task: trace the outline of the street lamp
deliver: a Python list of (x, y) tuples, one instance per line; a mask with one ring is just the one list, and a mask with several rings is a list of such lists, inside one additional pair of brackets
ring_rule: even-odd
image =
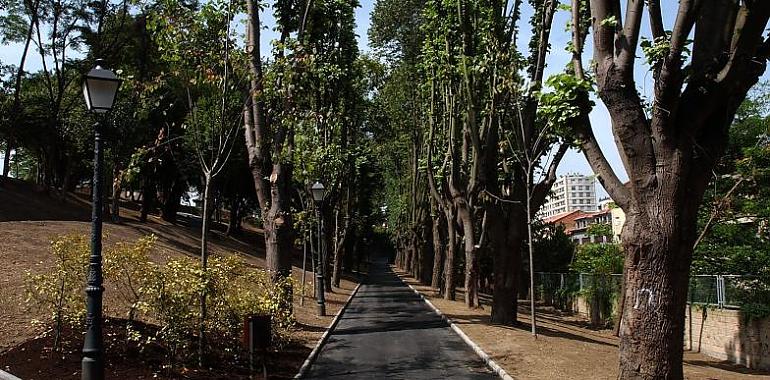
[[(89, 267), (86, 290), (87, 311), (86, 322), (87, 329), (84, 342), (82, 365), (82, 380), (104, 380), (104, 367), (102, 325), (102, 296), (104, 291), (102, 273), (102, 247), (103, 177), (102, 124), (99, 116), (94, 126), (94, 138), (95, 142), (92, 199), (92, 220), (91, 253), (89, 260)], [(113, 72), (105, 68), (104, 60), (96, 60), (96, 66), (88, 72), (84, 78), (83, 91), (88, 111), (99, 114), (103, 114), (112, 109), (117, 92), (121, 82)]]
[(315, 182), (310, 189), (317, 208), (319, 218), (318, 225), (317, 265), (316, 272), (316, 283), (318, 315), (321, 316), (325, 316), (325, 288), (323, 270), (324, 266), (321, 253), (323, 241), (322, 238), (321, 205), (325, 195), (325, 187), (319, 182)]

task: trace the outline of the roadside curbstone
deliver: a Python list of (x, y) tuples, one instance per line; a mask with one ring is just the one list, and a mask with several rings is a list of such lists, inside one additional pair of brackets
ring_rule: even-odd
[(0, 380), (21, 380), (21, 379), (5, 371), (1, 370), (0, 371)]
[(462, 331), (458, 325), (445, 315), (426, 298), (426, 297), (410, 284), (403, 282), (416, 294), (438, 315), (449, 324), (450, 328), (480, 357), (485, 364), (503, 380), (514, 380), (511, 376), (474, 342)]
[[(339, 309), (332, 322), (328, 327), (300, 368), (298, 372), (294, 377), (294, 379), (301, 379), (306, 376), (308, 371), (319, 355), (322, 347), (324, 346), (328, 339), (330, 332), (333, 331), (342, 315), (363, 283), (360, 282), (351, 293), (344, 305)], [(0, 380), (6, 380), (1, 378), (0, 378)], [(14, 380), (13, 378), (8, 380)]]

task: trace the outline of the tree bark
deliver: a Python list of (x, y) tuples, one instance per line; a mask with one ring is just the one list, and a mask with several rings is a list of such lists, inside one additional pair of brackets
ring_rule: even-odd
[[(209, 219), (211, 191), (211, 176), (206, 174), (204, 180), (204, 191), (203, 208), (201, 214), (202, 225), (201, 226), (201, 251), (200, 258), (201, 266), (204, 276), (207, 269), (208, 253), (208, 237), (210, 226)], [(204, 357), (206, 341), (205, 338), (205, 322), (207, 314), (206, 300), (207, 296), (205, 288), (200, 296), (199, 346), (198, 347), (198, 361), (199, 367), (204, 367)]]
[(517, 319), (518, 293), (522, 262), (521, 257), (522, 244), (525, 238), (526, 215), (520, 207), (516, 207), (507, 213), (499, 207), (491, 207), (487, 209), (488, 217), (488, 234), (494, 255), (494, 284), (491, 317), (491, 323), (510, 326), (516, 323)]
[(155, 194), (155, 189), (154, 185), (149, 178), (146, 178), (143, 185), (142, 190), (142, 203), (140, 213), (140, 222), (146, 222), (149, 214), (151, 213), (154, 206)]
[(121, 177), (122, 173), (119, 166), (116, 164), (113, 169), (112, 201), (112, 219), (113, 223), (120, 223), (120, 206), (121, 184)]
[[(332, 278), (331, 281), (333, 286), (339, 288), (340, 284), (343, 266), (343, 260), (345, 256), (345, 248), (349, 227), (349, 218), (345, 217), (344, 224), (341, 233), (339, 230), (336, 235), (334, 251), (334, 258)], [(336, 229), (339, 229), (339, 216), (337, 212), (335, 225), (337, 225)]]
[(443, 221), (444, 217), (441, 212), (434, 207), (434, 210), (432, 218), (432, 227), (433, 249), (434, 254), (433, 257), (433, 263), (431, 281), (431, 287), (438, 290), (441, 290), (441, 281), (443, 273), (442, 268), (444, 264), (445, 251), (444, 240), (442, 236), (443, 226)]
[(162, 219), (171, 223), (176, 223), (181, 199), (182, 195), (183, 195), (185, 182), (178, 178), (176, 178), (171, 186), (171, 188), (164, 201), (161, 212)]
[[(292, 172), (292, 165), (289, 157), (293, 156), (293, 132), (286, 125), (278, 125), (272, 133), (272, 143), (268, 144), (267, 136), (271, 125), (262, 99), (264, 86), (264, 79), (260, 49), (260, 34), (261, 26), (258, 3), (254, 0), (247, 0), (247, 49), (249, 65), (251, 95), (244, 109), (244, 125), (245, 141), (249, 158), (249, 163), (263, 219), (267, 268), (275, 279), (290, 275), (292, 260), (292, 214), (290, 208), (290, 191)], [(287, 306), (291, 307), (291, 297), (286, 300)], [(272, 157), (276, 157), (277, 162), (270, 162)], [(287, 33), (283, 30), (282, 37)]]
[(412, 265), (414, 250), (413, 238), (410, 237), (407, 241), (405, 247), (404, 252), (403, 263), (404, 261), (403, 268), (404, 270), (411, 275), (413, 275), (413, 267)]
[(463, 201), (457, 203), (458, 216), (463, 230), (465, 261), (465, 277), (464, 281), (465, 295), (465, 303), (469, 308), (478, 307), (478, 260), (477, 260), (475, 236), (473, 220), (468, 204)]
[(445, 213), (447, 224), (447, 234), (446, 255), (444, 263), (444, 287), (443, 291), (444, 299), (451, 300), (455, 300), (456, 296), (455, 281), (455, 259), (457, 247), (457, 237), (455, 219), (453, 208), (445, 208)]
[(3, 164), (2, 175), (4, 178), (8, 178), (10, 167), (11, 153), (13, 149), (12, 144), (10, 139), (8, 139), (6, 143), (6, 148), (4, 152), (4, 159)]
[(226, 233), (227, 236), (232, 236), (236, 234), (240, 231), (241, 225), (241, 200), (237, 194), (232, 196), (230, 204), (229, 216), (228, 225)]
[(432, 280), (432, 271), (435, 253), (434, 242), (432, 238), (432, 220), (427, 211), (420, 221), (421, 233), (422, 238), (419, 240), (420, 244), (419, 248), (420, 252), (418, 268), (418, 278), (421, 283), (426, 284), (431, 284)]
[(623, 244), (626, 253), (625, 264), (625, 302), (620, 330), (620, 379), (683, 379), (682, 359), (683, 351), (684, 317), (694, 235), (695, 217), (687, 216), (669, 210), (658, 214), (654, 220), (640, 221), (638, 216), (631, 216), (624, 231)]

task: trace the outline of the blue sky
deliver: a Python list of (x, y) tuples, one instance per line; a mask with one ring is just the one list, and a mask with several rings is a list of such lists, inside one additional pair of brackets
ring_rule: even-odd
[[(599, 143), (611, 165), (616, 171), (621, 180), (625, 180), (627, 176), (620, 159), (611, 131), (611, 125), (608, 113), (601, 101), (596, 101), (596, 106), (590, 116)], [(555, 17), (553, 26), (551, 39), (552, 51), (549, 57), (546, 75), (561, 71), (570, 60), (570, 56), (564, 49), (570, 39), (570, 35), (564, 30), (569, 17), (568, 13), (560, 10)], [(362, 51), (368, 51), (367, 31), (370, 23), (370, 15), (374, 6), (374, 0), (361, 0), (361, 6), (355, 11), (359, 46)], [(558, 170), (559, 174), (572, 173), (591, 174), (591, 170), (582, 153), (572, 150), (564, 157)], [(648, 66), (640, 58), (637, 62), (635, 73), (638, 88), (642, 94), (650, 97), (653, 85)], [(17, 64), (22, 49), (20, 45), (0, 46), (0, 61), (5, 63)], [(519, 41), (519, 48), (525, 51), (530, 35), (527, 22), (532, 11), (526, 4), (523, 11)], [(278, 36), (271, 30), (276, 24), (269, 11), (264, 13), (263, 20), (268, 29), (262, 34), (262, 46), (269, 46), (269, 42)], [(672, 28), (678, 2), (663, 2), (663, 18), (667, 29)], [(32, 53), (28, 59), (27, 70), (34, 71), (41, 67), (41, 60), (38, 54)], [(649, 35), (646, 12), (643, 22), (643, 35)], [(590, 57), (587, 53), (583, 63), (588, 64)], [(590, 36), (586, 51), (591, 52)], [(263, 54), (269, 53), (269, 49), (263, 48)], [(600, 195), (604, 194), (604, 190), (600, 190)]]

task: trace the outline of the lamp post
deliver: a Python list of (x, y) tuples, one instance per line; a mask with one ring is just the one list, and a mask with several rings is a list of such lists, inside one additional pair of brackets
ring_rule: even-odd
[[(103, 291), (102, 266), (102, 248), (103, 178), (102, 123), (98, 114), (97, 121), (94, 126), (94, 138), (95, 142), (92, 199), (92, 222), (91, 251), (86, 290), (87, 311), (86, 322), (86, 332), (83, 349), (82, 370), (82, 380), (104, 380), (104, 367), (102, 325), (102, 297)], [(83, 85), (83, 91), (88, 111), (99, 114), (103, 114), (112, 109), (117, 92), (121, 82), (114, 73), (104, 67), (104, 61), (97, 59), (95, 67), (86, 74)]]
[(311, 192), (317, 208), (317, 213), (319, 217), (318, 226), (317, 264), (316, 273), (316, 283), (318, 315), (321, 316), (325, 316), (325, 289), (323, 269), (324, 263), (321, 255), (323, 242), (322, 237), (321, 212), (321, 206), (325, 195), (324, 191), (325, 191), (323, 184), (317, 182), (311, 186)]

